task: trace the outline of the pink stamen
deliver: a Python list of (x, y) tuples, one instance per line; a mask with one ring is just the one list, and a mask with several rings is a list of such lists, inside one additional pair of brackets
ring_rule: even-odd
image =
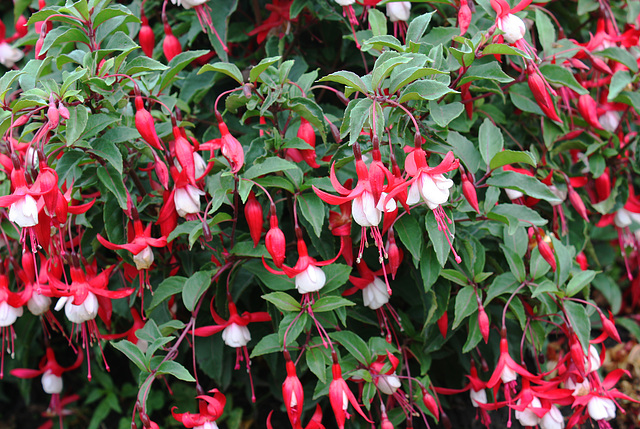
[(448, 228), (448, 224), (453, 224), (453, 222), (447, 215), (442, 206), (438, 206), (433, 212), (437, 222), (438, 226), (438, 230), (443, 232), (448, 243), (454, 255), (455, 260), (457, 263), (461, 263), (461, 258), (456, 252), (452, 244), (453, 235)]

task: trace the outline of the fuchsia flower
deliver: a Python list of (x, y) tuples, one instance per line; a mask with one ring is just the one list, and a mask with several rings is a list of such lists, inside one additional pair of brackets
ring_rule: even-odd
[(296, 226), (297, 244), (299, 257), (295, 266), (291, 268), (283, 264), (282, 271), (276, 270), (268, 266), (263, 256), (263, 264), (268, 271), (276, 275), (286, 275), (290, 278), (295, 278), (295, 286), (299, 293), (304, 294), (320, 291), (326, 282), (326, 275), (319, 267), (328, 265), (336, 261), (341, 252), (332, 259), (327, 261), (318, 262), (313, 258), (308, 255), (307, 247), (302, 237), (302, 232), (300, 228)]
[(286, 350), (284, 353), (286, 364), (287, 377), (283, 383), (282, 388), (283, 398), (289, 419), (293, 428), (298, 429), (302, 429), (301, 418), (303, 409), (304, 395), (303, 387), (296, 373), (295, 363), (291, 359), (289, 354)]
[(38, 370), (28, 369), (14, 369), (9, 372), (14, 376), (22, 379), (33, 378), (41, 375), (43, 380), (41, 380), (43, 389), (46, 393), (54, 395), (59, 395), (63, 388), (63, 383), (62, 376), (64, 372), (72, 371), (80, 366), (83, 360), (83, 356), (80, 352), (77, 356), (75, 363), (68, 367), (61, 367), (56, 360), (54, 352), (51, 347), (47, 347), (45, 356), (40, 361)]
[(454, 254), (456, 262), (461, 263), (460, 259), (452, 245), (452, 236), (447, 225), (452, 223), (444, 211), (441, 205), (447, 202), (450, 193), (449, 189), (453, 186), (453, 181), (444, 177), (444, 173), (457, 169), (460, 162), (451, 151), (446, 154), (442, 162), (437, 166), (431, 167), (427, 164), (425, 151), (419, 147), (413, 149), (407, 156), (405, 163), (405, 171), (413, 178), (393, 189), (385, 199), (388, 200), (409, 186), (407, 204), (412, 205), (418, 203), (421, 198), (433, 212), (437, 221), (439, 230), (443, 232)]
[(250, 234), (254, 244), (254, 248), (257, 247), (263, 232), (263, 224), (264, 222), (262, 206), (257, 200), (253, 191), (251, 191), (244, 208), (245, 218), (249, 226)]
[(150, 268), (154, 261), (154, 254), (150, 247), (165, 247), (167, 243), (166, 237), (156, 238), (151, 238), (151, 222), (144, 230), (142, 223), (138, 218), (133, 221), (133, 232), (129, 229), (129, 243), (125, 244), (115, 244), (108, 241), (99, 234), (97, 234), (98, 241), (104, 246), (112, 250), (126, 250), (132, 253), (135, 265), (138, 270), (146, 270)]
[(248, 35), (251, 36), (257, 35), (256, 40), (260, 45), (270, 35), (274, 34), (281, 38), (290, 32), (292, 22), (297, 22), (299, 18), (290, 19), (290, 11), (293, 0), (273, 0), (273, 2), (265, 5), (266, 9), (272, 13), (263, 21), (261, 25), (256, 26)]
[(329, 388), (329, 398), (339, 429), (344, 429), (345, 421), (352, 416), (347, 411), (349, 403), (353, 406), (358, 413), (369, 423), (373, 423), (363, 412), (354, 395), (349, 388), (342, 376), (342, 371), (337, 359), (337, 355), (333, 354), (333, 359), (332, 372), (333, 378)]
[(188, 10), (192, 8), (195, 10), (203, 32), (207, 33), (207, 29), (212, 30), (225, 52), (228, 52), (228, 48), (215, 28), (210, 15), (211, 11), (210, 7), (206, 4), (208, 0), (170, 0), (174, 5), (181, 6)]
[(355, 3), (355, 0), (335, 0), (336, 3), (343, 8), (343, 16), (348, 18), (348, 19), (357, 48), (360, 49), (360, 45), (358, 41), (357, 37), (355, 33), (355, 27), (359, 24), (353, 8), (353, 4)]
[(174, 419), (182, 423), (186, 428), (207, 429), (217, 429), (216, 420), (222, 416), (226, 402), (226, 396), (217, 389), (213, 389), (208, 392), (213, 394), (213, 396), (207, 395), (200, 395), (195, 398), (199, 398), (199, 413), (178, 413), (174, 411), (178, 408), (174, 406), (171, 410)]
[(5, 350), (10, 350), (13, 356), (15, 334), (12, 324), (23, 314), (23, 310), (22, 306), (26, 304), (29, 298), (29, 294), (25, 292), (16, 293), (9, 290), (9, 277), (5, 274), (0, 272), (0, 332), (2, 336), (2, 349), (0, 349), (0, 354), (2, 357), (0, 363), (0, 379), (3, 378), (3, 374)]
[(236, 360), (235, 369), (240, 369), (240, 361), (246, 359), (247, 372), (249, 373), (252, 392), (252, 399), (255, 403), (255, 397), (251, 375), (249, 354), (246, 346), (251, 339), (251, 336), (247, 324), (254, 322), (266, 322), (272, 320), (268, 312), (257, 312), (253, 313), (245, 312), (239, 315), (235, 304), (232, 300), (230, 295), (228, 295), (228, 300), (229, 320), (222, 319), (215, 311), (213, 307), (214, 299), (211, 300), (210, 309), (211, 314), (216, 324), (197, 328), (192, 331), (193, 335), (206, 337), (222, 331), (222, 340), (230, 347), (236, 348)]
[(365, 228), (370, 227), (376, 246), (379, 250), (381, 260), (385, 253), (382, 235), (378, 226), (382, 218), (382, 213), (392, 213), (397, 209), (395, 201), (388, 196), (384, 191), (392, 192), (389, 186), (385, 187), (384, 182), (385, 176), (389, 182), (393, 182), (393, 177), (379, 159), (379, 151), (375, 151), (374, 160), (368, 170), (362, 158), (360, 147), (355, 143), (353, 147), (358, 181), (355, 188), (351, 190), (341, 185), (335, 174), (334, 164), (330, 171), (330, 179), (333, 186), (341, 196), (334, 196), (313, 186), (314, 192), (325, 202), (335, 205), (341, 205), (350, 201), (353, 220), (362, 227), (362, 236), (357, 260), (361, 258), (366, 241), (366, 233)]

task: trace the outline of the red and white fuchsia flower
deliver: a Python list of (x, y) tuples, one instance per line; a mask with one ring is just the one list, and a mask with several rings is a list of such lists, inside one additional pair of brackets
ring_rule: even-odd
[(218, 427), (216, 420), (222, 416), (226, 402), (226, 396), (217, 390), (219, 389), (213, 389), (208, 392), (214, 395), (199, 395), (195, 398), (199, 399), (199, 413), (188, 413), (190, 412), (180, 413), (176, 413), (177, 406), (170, 409), (174, 419), (182, 423), (186, 428), (205, 429), (217, 429)]

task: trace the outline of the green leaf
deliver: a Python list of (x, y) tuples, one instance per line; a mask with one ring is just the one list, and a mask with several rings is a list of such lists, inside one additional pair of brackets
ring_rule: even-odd
[[(536, 279), (540, 278), (546, 274), (551, 268), (549, 264), (544, 259), (541, 255), (537, 246), (531, 251), (530, 266), (530, 274), (532, 279)], [(554, 290), (557, 290), (557, 288), (554, 284)]]
[(221, 62), (210, 64), (206, 64), (198, 71), (198, 75), (208, 71), (213, 71), (222, 73), (230, 77), (235, 80), (241, 85), (243, 84), (243, 78), (242, 74), (240, 70), (234, 63)]
[(365, 94), (368, 92), (365, 84), (359, 76), (354, 73), (350, 71), (346, 71), (342, 70), (337, 72), (332, 73), (320, 79), (319, 78), (319, 82), (328, 81), (339, 83), (344, 85), (357, 91), (359, 91)]
[(436, 256), (432, 246), (423, 246), (422, 256), (420, 262), (420, 271), (425, 293), (428, 292), (438, 279), (442, 269)]
[(452, 328), (454, 330), (463, 322), (465, 318), (469, 316), (478, 310), (477, 300), (474, 288), (470, 286), (467, 286), (460, 289), (456, 297), (454, 312), (455, 316)]
[(462, 353), (468, 353), (472, 350), (479, 344), (482, 339), (482, 334), (479, 328), (478, 317), (470, 317), (469, 322), (469, 332), (465, 343), (462, 349)]
[(94, 28), (96, 28), (106, 21), (113, 18), (123, 16), (128, 18), (123, 22), (140, 22), (140, 20), (132, 14), (132, 12), (126, 6), (118, 4), (113, 4), (108, 7), (99, 11), (93, 19), (93, 24)]
[(317, 237), (320, 237), (325, 218), (325, 206), (321, 199), (313, 192), (299, 195), (297, 199), (300, 212), (305, 219), (311, 224)]
[(449, 93), (458, 93), (442, 82), (431, 80), (419, 80), (408, 85), (404, 90), (398, 99), (398, 103), (403, 103), (412, 100), (436, 100)]
[(407, 42), (410, 41), (418, 43), (424, 34), (426, 30), (435, 11), (431, 12), (425, 13), (411, 20), (409, 24), (407, 29), (405, 38)]
[(617, 326), (620, 326), (627, 330), (634, 338), (635, 336), (636, 341), (640, 340), (640, 326), (637, 321), (629, 318), (623, 317), (618, 317), (615, 321)]
[(331, 332), (329, 335), (332, 340), (336, 341), (344, 347), (349, 353), (353, 357), (359, 362), (365, 365), (369, 365), (372, 361), (372, 357), (367, 345), (359, 336), (352, 332), (348, 331), (338, 331), (336, 332)]
[(93, 141), (92, 145), (94, 149), (89, 151), (109, 163), (118, 173), (123, 174), (123, 161), (122, 156), (116, 144), (113, 140), (102, 138), (100, 138)]
[(526, 272), (524, 264), (522, 258), (510, 248), (500, 244), (500, 248), (501, 248), (509, 266), (511, 273), (515, 276), (518, 281), (523, 282), (526, 278)]
[(284, 312), (299, 312), (301, 308), (300, 303), (288, 294), (284, 292), (274, 292), (260, 296), (263, 297), (262, 298), (276, 306), (280, 310)]
[(347, 306), (354, 306), (354, 303), (346, 299), (339, 296), (324, 296), (315, 302), (311, 307), (314, 313), (327, 312), (339, 308)]
[(253, 260), (242, 265), (242, 267), (259, 278), (265, 286), (272, 290), (279, 291), (284, 291), (294, 289), (294, 281), (285, 275), (278, 275), (272, 274), (266, 270), (260, 260)]
[(455, 101), (451, 103), (447, 104), (443, 103), (440, 104), (433, 100), (429, 102), (429, 111), (433, 120), (441, 127), (446, 127), (449, 123), (460, 115), (464, 110), (464, 106), (462, 103)]
[(487, 290), (487, 294), (484, 301), (484, 308), (495, 298), (504, 294), (512, 294), (519, 287), (520, 283), (514, 276), (512, 273), (508, 272), (509, 273), (504, 273), (497, 276)]
[[(350, 113), (350, 119), (348, 124), (349, 136), (349, 145), (353, 145), (358, 138), (363, 128), (365, 122), (369, 119), (373, 102), (370, 98), (366, 98), (361, 100), (354, 100), (355, 104)], [(343, 131), (341, 127), (341, 134), (346, 135)]]
[(501, 167), (505, 165), (517, 163), (523, 163), (528, 164), (535, 167), (537, 163), (534, 156), (531, 152), (527, 151), (521, 151), (505, 150), (495, 154), (491, 159), (490, 165), (490, 169), (494, 170)]
[(455, 131), (450, 131), (447, 137), (447, 142), (452, 146), (454, 154), (459, 157), (469, 172), (476, 173), (478, 170), (482, 161), (481, 155), (480, 153), (473, 143), (461, 134)]
[(332, 291), (347, 283), (352, 270), (350, 266), (344, 264), (334, 263), (322, 268), (325, 273), (326, 277), (326, 281), (325, 285), (322, 290), (324, 294)]
[(295, 163), (281, 158), (272, 156), (267, 158), (261, 163), (252, 165), (242, 176), (247, 179), (253, 179), (257, 177), (276, 172), (296, 169), (300, 169)]
[(433, 68), (423, 67), (411, 67), (401, 71), (397, 74), (393, 73), (389, 84), (390, 90), (389, 89), (390, 94), (394, 94), (400, 89), (408, 84), (424, 77), (436, 74), (446, 74), (448, 73)]
[(370, 8), (368, 15), (368, 22), (372, 32), (374, 36), (379, 36), (387, 34), (387, 21), (385, 15), (380, 11), (374, 8)]
[(249, 79), (252, 83), (258, 82), (262, 82), (260, 76), (268, 67), (277, 62), (283, 57), (280, 56), (271, 57), (262, 59), (259, 63), (250, 70)]
[(585, 271), (580, 271), (576, 274), (573, 275), (566, 288), (566, 294), (570, 297), (575, 295), (581, 291), (585, 287), (595, 278), (596, 272), (591, 270), (587, 270)]
[(575, 251), (573, 247), (565, 246), (562, 242), (551, 235), (552, 243), (557, 265), (556, 273), (555, 271), (556, 284), (560, 286), (568, 279), (575, 257)]
[(470, 67), (468, 69), (458, 84), (460, 86), (478, 79), (487, 79), (501, 83), (508, 83), (513, 81), (514, 79), (505, 73), (502, 69), (499, 63), (495, 61), (484, 64), (479, 64), (475, 63)]
[(612, 102), (633, 80), (631, 74), (626, 70), (620, 70), (615, 73), (611, 79), (611, 82), (609, 86), (609, 92), (607, 96), (607, 101)]
[(286, 345), (291, 346), (305, 329), (306, 325), (311, 320), (309, 316), (305, 311), (299, 314), (289, 313), (285, 315), (280, 324), (278, 334), (280, 343), (284, 343), (285, 337), (286, 335)]
[(193, 311), (200, 297), (207, 291), (210, 286), (214, 271), (199, 271), (195, 273), (185, 281), (182, 293), (182, 299), (185, 306), (189, 311)]
[[(451, 250), (449, 243), (445, 235), (448, 231), (440, 231), (433, 211), (429, 210), (426, 216), (425, 222), (430, 241), (432, 242), (436, 257), (441, 266), (444, 267), (447, 261), (448, 256)], [(448, 224), (450, 235), (452, 236), (455, 234), (455, 223)], [(446, 215), (451, 218), (451, 211), (445, 208)]]
[(282, 351), (282, 345), (279, 339), (278, 334), (274, 333), (265, 336), (261, 338), (259, 342), (253, 347), (250, 357), (252, 358), (266, 354), (274, 353)]
[(72, 145), (77, 141), (84, 132), (87, 126), (89, 116), (86, 108), (83, 104), (78, 106), (70, 106), (69, 109), (70, 116), (66, 123), (66, 133), (67, 145)]
[(545, 64), (540, 67), (540, 71), (548, 82), (568, 87), (580, 95), (589, 93), (575, 78), (571, 71), (564, 67), (552, 64)]
[(441, 272), (441, 276), (459, 285), (464, 287), (469, 285), (469, 281), (465, 275), (461, 272), (453, 269), (443, 269)]
[(533, 95), (527, 84), (523, 83), (519, 83), (510, 87), (509, 94), (510, 99), (513, 104), (519, 109), (525, 112), (533, 113), (542, 116), (544, 116), (543, 112), (533, 98)]
[(381, 35), (372, 37), (366, 40), (362, 43), (361, 50), (367, 52), (372, 49), (375, 49), (379, 51), (382, 51), (388, 48), (394, 51), (400, 52), (404, 52), (404, 46), (398, 39), (393, 36), (387, 35)]
[(424, 232), (418, 223), (414, 216), (402, 216), (394, 225), (394, 229), (402, 242), (412, 255), (414, 264), (417, 268), (422, 252), (422, 245), (424, 241)]
[(373, 89), (379, 89), (380, 86), (383, 80), (389, 76), (395, 67), (407, 63), (411, 61), (411, 59), (407, 57), (397, 56), (398, 57), (391, 58), (379, 64), (377, 60), (372, 73), (371, 84)]
[(127, 356), (141, 371), (145, 372), (149, 372), (149, 363), (140, 349), (136, 345), (131, 342), (127, 340), (122, 340), (118, 342), (111, 342), (112, 346), (117, 349)]
[(326, 383), (326, 371), (329, 361), (327, 357), (321, 347), (310, 347), (305, 350), (305, 356), (307, 364), (309, 368), (318, 378), (322, 383)]
[(552, 48), (557, 39), (556, 34), (555, 28), (550, 18), (541, 9), (537, 8), (535, 10), (535, 17), (536, 27), (539, 39), (545, 53), (548, 53)]
[(177, 362), (172, 360), (167, 360), (160, 365), (157, 370), (156, 374), (169, 374), (181, 380), (189, 382), (194, 382), (196, 381), (190, 373), (184, 366)]
[(127, 199), (127, 191), (123, 183), (121, 174), (110, 164), (107, 164), (97, 169), (97, 176), (99, 180), (116, 198), (120, 207), (124, 210), (128, 210)]
[(590, 320), (585, 309), (584, 305), (571, 301), (566, 300), (562, 303), (569, 322), (573, 330), (576, 334), (586, 356), (588, 356), (589, 343), (591, 327)]
[(526, 53), (516, 48), (512, 47), (508, 45), (499, 43), (500, 44), (490, 44), (485, 47), (482, 53), (483, 56), (490, 55), (515, 55), (520, 56), (527, 59), (531, 59), (531, 57)]
[(62, 27), (57, 27), (48, 32), (42, 45), (40, 52), (42, 56), (52, 47), (59, 45), (63, 45), (67, 43), (82, 43), (91, 44), (85, 32), (76, 27), (71, 28), (60, 26)]
[(498, 172), (494, 172), (488, 180), (486, 184), (502, 188), (514, 189), (532, 197), (545, 200), (549, 202), (561, 202), (561, 200), (551, 192), (547, 186), (535, 178), (533, 177), (518, 173), (514, 171), (502, 171)]
[(600, 273), (593, 278), (592, 282), (592, 286), (600, 292), (606, 299), (611, 307), (611, 311), (615, 314), (619, 314), (622, 304), (622, 293), (619, 284), (614, 281), (611, 276)]
[(546, 225), (548, 221), (540, 216), (538, 212), (528, 207), (517, 204), (500, 204), (493, 207), (490, 214), (497, 214), (499, 215), (513, 217), (516, 222), (514, 227), (521, 226), (529, 226), (532, 224), (538, 226)]
[[(540, 283), (536, 285), (530, 284), (530, 288), (532, 292), (531, 298), (535, 298), (544, 293), (557, 293), (558, 289), (556, 285), (550, 280), (545, 278)], [(547, 267), (549, 266), (547, 263)]]
[[(479, 149), (485, 164), (489, 165), (493, 158), (502, 151), (504, 144), (503, 136), (501, 131), (497, 126), (492, 123), (490, 119), (485, 118), (479, 129)], [(490, 168), (494, 170), (494, 167)]]
[(127, 62), (124, 72), (129, 75), (132, 76), (139, 73), (157, 72), (161, 72), (166, 70), (169, 68), (167, 66), (158, 61), (148, 57), (146, 55), (137, 57), (132, 60)]
[(161, 92), (168, 87), (175, 78), (177, 74), (187, 66), (195, 59), (210, 52), (206, 50), (196, 50), (194, 51), (188, 51), (180, 53), (171, 60), (168, 65), (169, 68), (162, 73), (160, 87), (159, 91)]

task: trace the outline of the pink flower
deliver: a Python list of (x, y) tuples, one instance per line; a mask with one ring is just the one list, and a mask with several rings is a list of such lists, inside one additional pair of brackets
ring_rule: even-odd
[(217, 429), (218, 425), (214, 422), (223, 414), (226, 403), (226, 396), (216, 389), (213, 389), (208, 392), (213, 394), (213, 396), (205, 395), (200, 395), (196, 397), (200, 399), (199, 406), (199, 413), (175, 413), (177, 407), (173, 407), (171, 411), (174, 419), (182, 423), (186, 428), (207, 429)]

